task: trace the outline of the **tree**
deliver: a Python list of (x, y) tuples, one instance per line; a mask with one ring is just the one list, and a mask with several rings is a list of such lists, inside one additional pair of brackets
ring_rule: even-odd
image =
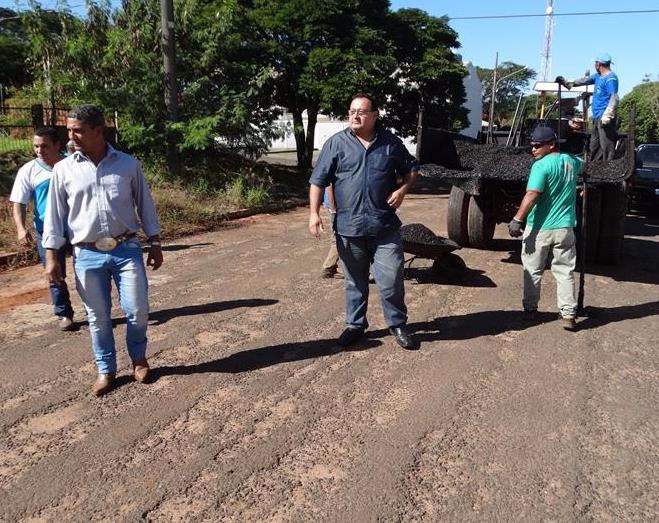
[[(263, 43), (263, 48), (269, 59), (273, 100), (292, 114), (299, 167), (310, 167), (312, 158), (315, 127), (320, 110), (334, 115), (345, 114), (350, 94), (358, 90), (385, 92), (396, 66), (389, 41), (382, 28), (388, 12), (388, 0), (353, 1), (335, 0), (254, 0), (250, 15), (255, 27), (255, 38)], [(307, 112), (307, 129), (305, 134), (302, 115)]]
[(452, 50), (460, 47), (456, 32), (449, 27), (446, 18), (433, 17), (418, 9), (402, 9), (390, 15), (388, 22), (388, 35), (393, 43), (397, 68), (393, 76), (393, 80), (383, 123), (403, 136), (416, 136), (418, 121), (418, 111), (420, 106), (424, 106), (424, 120), (426, 125), (448, 129), (461, 129), (467, 124), (466, 111), (462, 106), (465, 100), (465, 93), (463, 80), (467, 72), (460, 59)]
[[(524, 66), (516, 63), (507, 61), (498, 65), (497, 70), (497, 81), (495, 93), (495, 100), (494, 117), (495, 121), (500, 121), (509, 120), (514, 113), (519, 97), (526, 89), (529, 81), (537, 76), (536, 72), (529, 68), (521, 70)], [(476, 67), (477, 74), (483, 85), (483, 113), (489, 115), (492, 96), (492, 85), (494, 74), (494, 70), (480, 67)]]
[(0, 90), (9, 87), (19, 88), (31, 81), (31, 76), (30, 71), (25, 68), (25, 62), (29, 54), (29, 44), (21, 23), (20, 15), (10, 9), (0, 8), (0, 54), (3, 58), (3, 65), (0, 69)]
[(634, 87), (631, 92), (624, 96), (621, 101), (618, 110), (618, 114), (620, 118), (620, 129), (627, 131), (629, 124), (629, 114), (631, 105), (635, 105), (635, 138), (637, 143), (659, 143), (659, 81), (651, 82), (648, 76), (642, 83)]

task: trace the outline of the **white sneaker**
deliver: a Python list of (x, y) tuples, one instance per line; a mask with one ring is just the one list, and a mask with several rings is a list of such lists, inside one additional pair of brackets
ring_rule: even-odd
[(60, 330), (65, 331), (69, 331), (73, 330), (74, 325), (72, 319), (65, 316), (60, 316), (62, 317), (58, 317), (59, 326)]

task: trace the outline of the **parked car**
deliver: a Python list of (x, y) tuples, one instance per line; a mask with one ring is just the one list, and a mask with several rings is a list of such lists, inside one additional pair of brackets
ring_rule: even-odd
[(641, 144), (636, 149), (636, 162), (635, 169), (629, 183), (629, 187), (630, 207), (636, 207), (643, 205), (649, 205), (656, 210), (659, 210), (659, 144)]

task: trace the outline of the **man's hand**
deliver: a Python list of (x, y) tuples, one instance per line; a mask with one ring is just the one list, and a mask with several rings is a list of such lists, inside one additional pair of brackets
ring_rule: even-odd
[(514, 217), (509, 224), (508, 229), (509, 227), (509, 232), (510, 236), (516, 238), (522, 236), (525, 225), (523, 221), (518, 220)]
[(387, 200), (387, 203), (391, 208), (396, 209), (402, 204), (407, 192), (404, 188), (400, 188), (395, 191), (391, 193)]
[(321, 234), (325, 231), (319, 214), (311, 211), (309, 219), (309, 225), (308, 225), (311, 235), (320, 240)]
[(33, 238), (31, 232), (27, 229), (21, 229), (23, 230), (18, 230), (17, 235), (18, 242), (21, 247), (30, 247), (33, 243)]
[(573, 87), (574, 83), (566, 80), (563, 76), (557, 76), (554, 81), (554, 82), (559, 84), (565, 87), (565, 88), (570, 89)]
[(149, 249), (149, 253), (148, 253), (146, 265), (151, 266), (153, 270), (157, 270), (161, 266), (163, 262), (163, 258), (162, 249), (160, 245), (152, 244)]
[(62, 271), (59, 263), (54, 256), (49, 256), (50, 250), (46, 250), (46, 260), (44, 272), (46, 278), (49, 283), (53, 283), (59, 285), (63, 280), (62, 275)]
[(600, 120), (602, 125), (608, 125), (611, 121), (611, 117), (609, 116), (605, 113), (606, 114), (603, 114)]

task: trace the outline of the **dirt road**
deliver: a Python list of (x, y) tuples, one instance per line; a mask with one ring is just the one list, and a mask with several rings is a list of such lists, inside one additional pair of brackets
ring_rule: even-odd
[[(461, 273), (433, 275), (429, 260), (415, 260), (405, 282), (411, 326), (421, 341), (420, 352), (401, 351), (385, 329), (374, 285), (369, 314), (370, 336), (356, 350), (340, 351), (333, 341), (343, 327), (343, 280), (321, 280), (318, 273), (329, 243), (308, 237), (306, 209), (244, 219), (216, 232), (192, 237), (165, 246), (165, 266), (150, 275), (151, 309), (149, 354), (157, 379), (143, 386), (130, 378), (120, 319), (115, 329), (121, 362), (118, 388), (100, 400), (89, 395), (94, 375), (86, 324), (73, 334), (56, 332), (38, 267), (0, 275), (0, 424), (0, 518), (4, 521), (496, 521), (654, 521), (659, 518), (659, 293), (659, 220), (629, 217), (625, 266), (614, 269), (599, 268), (585, 280), (589, 312), (576, 333), (564, 332), (556, 320), (553, 278), (546, 273), (539, 321), (529, 324), (520, 319), (521, 277), (517, 241), (509, 239), (504, 226), (497, 228), (495, 251), (458, 250), (469, 268)], [(446, 195), (424, 194), (409, 196), (400, 212), (405, 223), (421, 222), (445, 236)]]

